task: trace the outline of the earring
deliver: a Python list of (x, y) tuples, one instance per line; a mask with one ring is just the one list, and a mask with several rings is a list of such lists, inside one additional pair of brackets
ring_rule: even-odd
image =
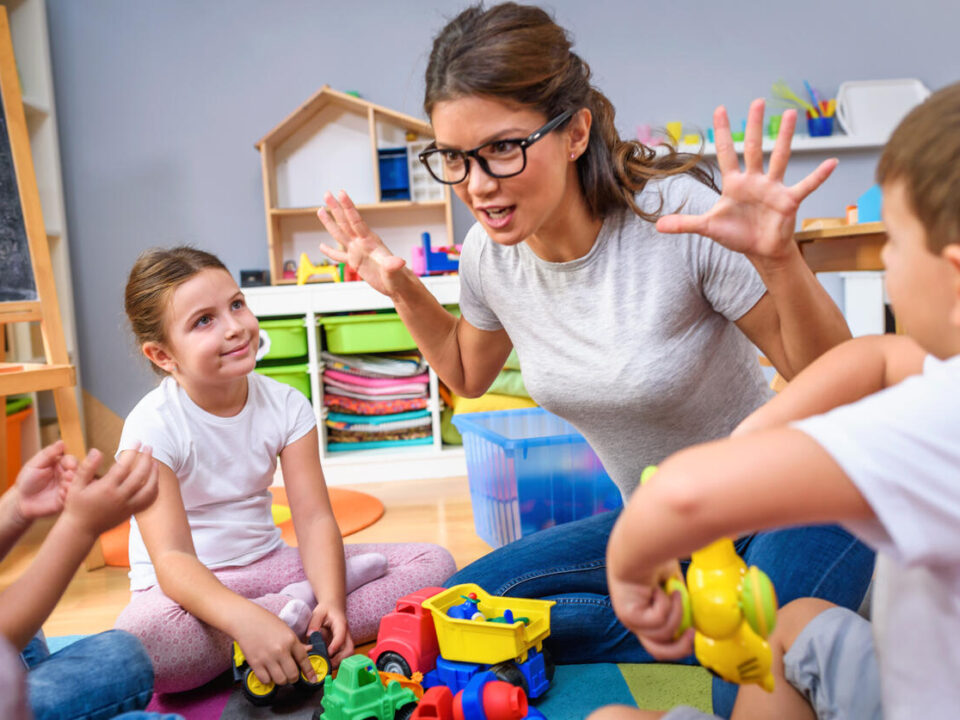
[(572, 152), (570, 155), (570, 159), (572, 160), (576, 160), (577, 156), (575, 155), (577, 154)]

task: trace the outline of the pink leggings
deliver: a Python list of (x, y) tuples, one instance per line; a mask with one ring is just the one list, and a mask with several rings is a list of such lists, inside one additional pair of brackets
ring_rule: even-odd
[[(115, 627), (132, 633), (142, 641), (154, 664), (156, 693), (180, 692), (203, 685), (229, 668), (231, 638), (193, 616), (164, 594), (157, 585), (146, 590), (134, 592), (130, 603), (118, 617)], [(371, 642), (376, 636), (380, 619), (393, 608), (397, 599), (420, 588), (440, 584), (455, 572), (455, 564), (450, 553), (438, 545), (403, 543), (399, 544), (354, 544), (345, 546), (345, 557), (366, 553), (380, 553), (388, 559), (388, 569), (385, 575), (358, 588), (348, 595), (346, 609), (351, 636), (357, 644)], [(284, 547), (249, 565), (215, 570), (214, 574), (225, 586), (275, 614), (291, 599), (277, 592), (286, 585), (306, 579), (297, 548)]]

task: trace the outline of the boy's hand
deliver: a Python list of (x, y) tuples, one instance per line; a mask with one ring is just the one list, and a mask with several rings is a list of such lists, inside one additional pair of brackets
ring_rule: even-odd
[(281, 685), (292, 684), (298, 680), (301, 671), (312, 682), (316, 682), (316, 674), (308, 658), (308, 652), (311, 646), (304, 644), (284, 622), (268, 611), (250, 602), (249, 614), (240, 625), (243, 629), (236, 639), (249, 665), (261, 682), (271, 682)]
[(638, 582), (612, 577), (608, 578), (609, 591), (615, 612), (625, 627), (635, 634), (650, 654), (658, 660), (675, 660), (689, 656), (693, 651), (694, 628), (687, 629), (679, 638), (675, 636), (682, 620), (683, 608), (679, 591), (669, 595), (662, 589), (662, 584), (671, 577), (681, 577), (679, 565), (674, 561), (661, 567), (648, 582)]
[(337, 667), (342, 660), (354, 654), (355, 646), (349, 632), (344, 609), (330, 607), (320, 601), (315, 609), (308, 626), (308, 635), (315, 631), (320, 631), (326, 643), (332, 666)]
[(159, 465), (152, 457), (151, 449), (147, 447), (125, 455), (100, 479), (95, 478), (95, 472), (102, 459), (102, 454), (93, 448), (78, 466), (70, 483), (64, 503), (64, 515), (77, 525), (80, 530), (95, 537), (149, 506), (156, 498), (158, 490)]
[(790, 144), (797, 117), (795, 109), (783, 113), (780, 129), (769, 161), (768, 172), (764, 174), (762, 149), (764, 100), (756, 100), (750, 105), (743, 149), (744, 166), (741, 170), (731, 136), (729, 119), (723, 106), (716, 109), (714, 116), (717, 160), (722, 176), (722, 194), (713, 208), (703, 215), (669, 215), (658, 219), (657, 230), (666, 233), (696, 233), (708, 237), (730, 249), (758, 259), (779, 261), (798, 251), (793, 238), (797, 211), (801, 202), (827, 179), (837, 164), (837, 159), (826, 159), (812, 172), (796, 184), (787, 187), (783, 181), (790, 155)]
[(76, 459), (64, 453), (65, 447), (61, 440), (41, 450), (26, 463), (17, 476), (15, 486), (17, 494), (17, 512), (24, 521), (28, 522), (60, 512), (62, 509), (69, 479), (76, 467)]

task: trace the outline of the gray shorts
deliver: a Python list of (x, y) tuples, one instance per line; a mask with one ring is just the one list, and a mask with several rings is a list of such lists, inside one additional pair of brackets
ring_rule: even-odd
[[(784, 658), (785, 677), (811, 704), (819, 720), (881, 720), (882, 716), (879, 670), (876, 657), (870, 623), (856, 613), (843, 608), (831, 608), (816, 616), (800, 633)], [(686, 706), (675, 708), (665, 715), (664, 720), (691, 720), (720, 719)]]

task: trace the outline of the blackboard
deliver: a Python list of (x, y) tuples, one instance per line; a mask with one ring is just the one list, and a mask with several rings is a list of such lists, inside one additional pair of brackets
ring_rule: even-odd
[(0, 98), (0, 302), (37, 300), (37, 295), (18, 184), (14, 166), (3, 103)]

